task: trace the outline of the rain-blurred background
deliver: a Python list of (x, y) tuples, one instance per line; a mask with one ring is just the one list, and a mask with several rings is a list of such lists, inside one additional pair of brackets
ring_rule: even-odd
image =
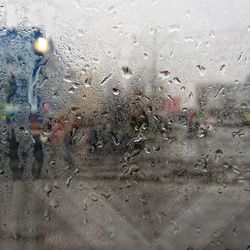
[(0, 0), (0, 249), (18, 250), (51, 249), (61, 250), (116, 249), (154, 249), (179, 250), (210, 249), (235, 250), (250, 249), (250, 221), (249, 217), (250, 183), (249, 129), (250, 121), (250, 78), (249, 73), (250, 3), (246, 0), (199, 1), (139, 0), (120, 1), (60, 0), (47, 1), (29, 0)]

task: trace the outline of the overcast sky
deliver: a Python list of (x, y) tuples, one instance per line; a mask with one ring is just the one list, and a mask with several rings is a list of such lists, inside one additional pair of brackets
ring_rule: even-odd
[[(232, 83), (235, 81), (244, 82), (249, 72), (250, 5), (250, 0), (180, 0), (176, 1), (160, 0), (107, 0), (103, 1), (97, 0), (48, 0), (44, 1), (36, 0), (19, 1), (15, 0), (2, 1), (3, 7), (1, 11), (1, 24), (10, 27), (21, 25), (30, 26), (38, 26), (44, 28), (48, 36), (52, 37), (56, 47), (73, 68), (77, 68), (81, 57), (87, 63), (95, 63), (99, 72), (113, 71), (123, 65), (128, 63), (135, 72), (143, 71), (146, 78), (165, 68), (171, 72), (171, 77), (177, 76), (186, 87), (187, 94), (195, 89), (196, 84), (207, 82), (228, 82)], [(197, 65), (201, 65), (205, 68), (204, 72), (199, 72)], [(173, 91), (177, 90), (173, 87)]]

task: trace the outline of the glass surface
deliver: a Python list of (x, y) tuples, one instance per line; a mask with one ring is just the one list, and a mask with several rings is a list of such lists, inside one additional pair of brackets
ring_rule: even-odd
[(194, 0), (190, 1), (150, 0), (95, 0), (0, 0), (0, 250), (33, 250), (37, 249), (70, 250), (108, 249), (209, 250), (250, 250), (250, 77), (249, 72), (250, 2), (246, 0)]

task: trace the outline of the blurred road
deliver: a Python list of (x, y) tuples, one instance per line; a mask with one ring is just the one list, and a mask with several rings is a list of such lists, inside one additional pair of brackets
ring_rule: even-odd
[(29, 181), (23, 182), (18, 181), (14, 183), (10, 181), (1, 182), (1, 230), (0, 249), (23, 249), (27, 250), (40, 249), (72, 250), (93, 249), (217, 249), (246, 249), (249, 244), (250, 222), (249, 202), (250, 198), (250, 187), (243, 184), (228, 185), (208, 184), (202, 184), (194, 180), (187, 180), (180, 182), (170, 183), (164, 182), (108, 179), (102, 180), (83, 179), (73, 177), (69, 186), (66, 179)]

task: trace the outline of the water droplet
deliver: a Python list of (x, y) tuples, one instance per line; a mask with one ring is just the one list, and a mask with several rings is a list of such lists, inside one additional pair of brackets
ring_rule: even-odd
[(100, 85), (104, 85), (106, 82), (112, 78), (112, 74), (107, 75), (101, 82)]
[(181, 82), (181, 81), (178, 77), (174, 77), (173, 80), (174, 83), (176, 84), (180, 84)]
[(174, 103), (174, 99), (170, 96), (172, 95), (168, 95), (167, 98), (173, 103)]
[(182, 110), (182, 112), (187, 112), (187, 108), (185, 106)]
[(129, 78), (131, 77), (133, 73), (132, 74), (132, 70), (127, 66), (122, 66), (121, 68), (123, 75), (123, 77), (128, 79)]
[(163, 89), (163, 86), (161, 86), (157, 89), (160, 91), (163, 91), (164, 87)]
[(238, 63), (242, 60), (243, 56), (243, 54), (245, 53), (241, 52), (237, 60)]
[(73, 87), (72, 86), (69, 90), (70, 95), (71, 94), (75, 93), (75, 88)]
[(169, 74), (170, 76), (170, 71), (167, 70), (163, 70), (159, 72), (159, 77), (163, 79), (163, 80), (167, 78), (168, 78)]
[(0, 133), (3, 135), (7, 134), (7, 130), (6, 127), (2, 127), (1, 129), (0, 127)]
[(170, 58), (173, 58), (174, 56), (174, 48), (170, 53)]
[(211, 39), (215, 38), (215, 33), (212, 29), (209, 34), (209, 36)]
[(184, 18), (190, 19), (191, 15), (191, 14), (190, 10), (186, 10), (186, 12), (184, 16)]
[(145, 153), (150, 154), (151, 152), (150, 148), (147, 146), (145, 146), (144, 149)]
[(201, 228), (196, 228), (196, 234), (199, 235), (200, 235), (201, 230), (199, 229)]
[(186, 36), (188, 37), (184, 37), (184, 42), (194, 42), (194, 38), (191, 36)]
[(93, 77), (93, 75), (91, 71), (86, 78), (84, 84), (85, 82), (85, 87), (87, 87), (87, 88), (91, 86)]
[(107, 56), (109, 56), (110, 57), (112, 53), (109, 49), (108, 51), (106, 51)]
[(189, 94), (189, 99), (193, 98), (193, 93), (192, 90)]
[(83, 208), (84, 211), (87, 211), (87, 207), (88, 208), (86, 203), (84, 203)]
[(197, 68), (200, 75), (200, 76), (204, 76), (205, 72), (205, 70), (206, 70), (204, 66), (200, 65), (196, 65), (196, 69)]
[(50, 205), (54, 208), (58, 207), (59, 204), (58, 203), (55, 199), (51, 199), (53, 200), (50, 200)]
[(248, 25), (247, 30), (247, 32), (250, 32), (250, 25)]
[(178, 226), (176, 224), (174, 227), (174, 234), (180, 233), (179, 232), (180, 230)]
[(197, 134), (199, 138), (202, 138), (206, 136), (206, 132), (204, 128), (199, 128), (198, 133), (199, 134)]
[(135, 36), (133, 43), (134, 46), (137, 46), (139, 43), (137, 38)]
[(117, 12), (114, 6), (110, 6), (107, 10), (110, 14), (115, 14)]
[(153, 146), (153, 148), (155, 151), (159, 151), (160, 150), (160, 146)]
[(240, 169), (237, 167), (239, 166), (233, 165), (232, 169), (234, 170), (232, 171), (238, 175), (240, 174)]
[(83, 220), (83, 224), (85, 225), (88, 224), (88, 218), (85, 216)]
[(99, 140), (96, 144), (96, 145), (98, 148), (102, 148), (104, 145), (103, 141), (101, 140)]
[(58, 182), (56, 180), (54, 183), (54, 187), (58, 189), (59, 187)]
[(168, 30), (170, 33), (179, 31), (180, 27), (178, 24), (171, 24), (173, 25), (169, 25)]
[(3, 144), (7, 144), (8, 140), (7, 142), (7, 138), (3, 138), (2, 140), (1, 138), (1, 143)]
[(95, 63), (98, 64), (100, 63), (100, 60), (98, 58), (94, 57), (90, 59)]
[(181, 86), (181, 91), (185, 91), (185, 86)]
[(63, 79), (64, 82), (68, 83), (72, 83), (72, 81), (73, 80), (69, 79), (66, 75)]
[(245, 134), (241, 131), (243, 130), (238, 130), (233, 132), (232, 131), (232, 136), (233, 138), (238, 137), (243, 137)]
[(91, 200), (95, 202), (96, 202), (100, 199), (97, 197), (91, 197)]
[(83, 85), (83, 83), (74, 81), (72, 84), (72, 88), (73, 86), (76, 90), (79, 86)]
[(51, 167), (55, 166), (55, 161), (50, 161), (49, 164)]
[(109, 199), (111, 197), (111, 193), (101, 193), (101, 195), (105, 197), (107, 199)]
[(225, 72), (226, 66), (224, 63), (222, 66), (221, 64), (220, 70), (223, 75)]
[(125, 197), (125, 202), (128, 202), (130, 197), (130, 194), (126, 194)]
[(72, 179), (72, 176), (71, 176), (67, 178), (66, 182), (66, 186), (69, 187)]
[[(140, 153), (140, 150), (138, 149), (133, 150), (131, 153), (126, 152), (125, 157), (124, 157), (126, 162), (130, 161), (130, 159), (134, 158), (136, 156)], [(135, 141), (134, 139), (133, 141)]]
[(149, 56), (148, 55), (147, 53), (144, 53), (144, 59), (147, 60)]
[(80, 172), (79, 168), (76, 168), (74, 171), (74, 173), (75, 175), (79, 173)]
[(50, 213), (48, 209), (45, 209), (43, 216), (44, 214), (44, 216), (47, 220), (48, 222), (50, 219)]
[(119, 89), (115, 88), (113, 88), (112, 91), (112, 93), (116, 96), (120, 94), (120, 93)]
[(52, 191), (52, 187), (48, 182), (46, 185), (45, 183), (44, 190), (46, 193), (48, 197), (49, 195)]
[(215, 152), (215, 162), (218, 162), (219, 158), (223, 155), (223, 151), (221, 149), (217, 149)]
[(82, 29), (78, 29), (78, 36), (81, 37), (84, 35), (84, 31)]
[(80, 107), (72, 107), (71, 109), (71, 113), (76, 115), (81, 109)]
[(218, 99), (218, 98), (223, 91), (224, 89), (224, 87), (222, 87), (215, 96), (214, 99)]
[(195, 49), (199, 49), (200, 45), (202, 44), (202, 40), (197, 40), (195, 44)]

